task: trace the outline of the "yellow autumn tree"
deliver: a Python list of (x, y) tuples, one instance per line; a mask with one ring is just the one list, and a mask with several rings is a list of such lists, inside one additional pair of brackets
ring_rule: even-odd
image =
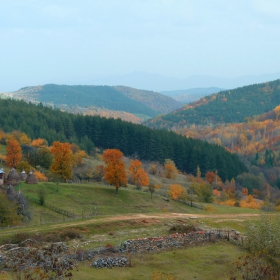
[(169, 159), (166, 159), (165, 162), (164, 167), (165, 173), (165, 177), (169, 179), (175, 179), (177, 176), (178, 172), (175, 164), (173, 160)]
[(240, 207), (245, 208), (260, 209), (260, 208), (263, 204), (263, 202), (261, 201), (257, 201), (259, 200), (254, 199), (252, 195), (248, 195), (246, 199), (245, 200), (241, 200), (240, 203)]
[(25, 134), (27, 133), (21, 133), (19, 141), (21, 144), (26, 144), (27, 145), (31, 143), (31, 139)]

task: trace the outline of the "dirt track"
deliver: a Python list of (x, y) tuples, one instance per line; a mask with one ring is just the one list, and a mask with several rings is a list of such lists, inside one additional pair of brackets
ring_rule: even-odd
[(101, 218), (93, 218), (91, 219), (66, 222), (58, 224), (47, 224), (40, 226), (32, 226), (28, 227), (16, 228), (5, 229), (0, 231), (0, 236), (2, 235), (13, 234), (17, 232), (37, 232), (41, 230), (45, 230), (49, 231), (67, 227), (76, 226), (86, 225), (100, 222), (121, 221), (132, 220), (139, 221), (144, 220), (148, 220), (177, 219), (175, 218), (185, 219), (192, 218), (190, 219), (203, 218), (209, 218), (234, 219), (250, 217), (256, 217), (261, 215), (259, 214), (195, 214), (173, 213), (161, 213), (157, 214), (141, 214), (119, 215)]

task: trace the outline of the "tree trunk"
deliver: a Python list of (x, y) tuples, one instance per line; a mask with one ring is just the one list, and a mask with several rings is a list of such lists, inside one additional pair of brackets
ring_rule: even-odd
[(118, 187), (116, 187), (116, 195), (118, 195)]

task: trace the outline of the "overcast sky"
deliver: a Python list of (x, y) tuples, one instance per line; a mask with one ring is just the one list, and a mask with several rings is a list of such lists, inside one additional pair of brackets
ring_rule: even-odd
[(137, 71), (159, 74), (164, 76), (182, 78), (194, 75), (207, 75), (219, 77), (236, 77), (246, 75), (256, 75), (280, 72), (280, 0), (236, 0), (232, 1), (218, 0), (63, 0), (0, 0), (0, 92), (16, 90), (24, 86), (57, 83), (79, 84), (99, 78), (126, 74)]

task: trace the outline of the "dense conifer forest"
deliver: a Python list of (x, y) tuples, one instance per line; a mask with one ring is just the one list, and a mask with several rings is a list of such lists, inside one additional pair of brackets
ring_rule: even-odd
[(206, 142), (189, 138), (164, 130), (153, 130), (144, 126), (118, 120), (102, 118), (97, 116), (84, 116), (71, 114), (51, 109), (42, 105), (28, 104), (22, 101), (6, 100), (0, 100), (0, 117), (2, 121), (1, 129), (6, 132), (10, 132), (14, 130), (19, 130), (26, 133), (29, 137), (33, 139), (41, 137), (47, 140), (50, 144), (54, 141), (66, 141), (72, 143), (77, 143), (80, 147), (88, 152), (92, 150), (94, 146), (105, 149), (110, 148), (115, 148), (119, 149), (127, 156), (133, 156), (143, 160), (158, 161), (162, 163), (167, 158), (174, 160), (179, 170), (189, 173), (196, 174), (198, 165), (203, 176), (207, 171), (218, 171), (219, 175), (223, 180), (230, 179), (247, 170), (236, 154), (232, 154), (217, 145), (210, 144)]

